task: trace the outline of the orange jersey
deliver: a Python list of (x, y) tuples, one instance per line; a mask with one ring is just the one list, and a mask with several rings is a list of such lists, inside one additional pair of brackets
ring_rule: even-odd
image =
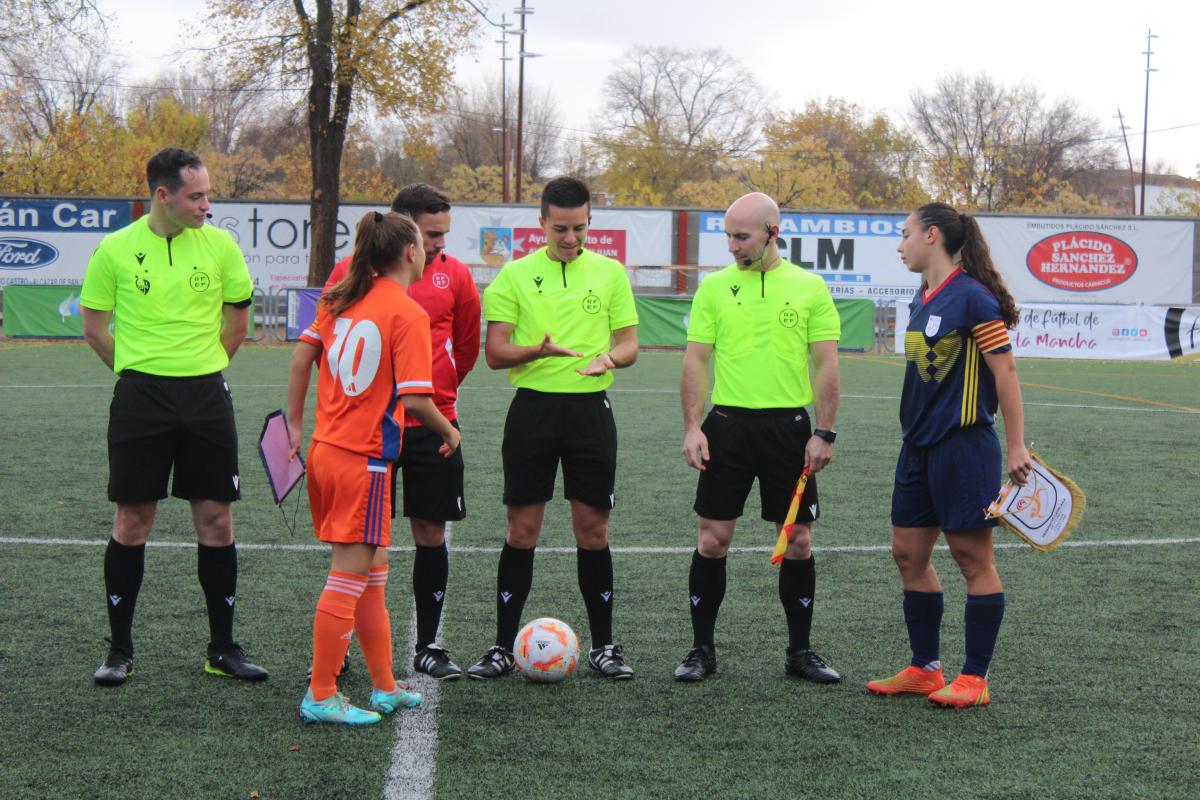
[(432, 394), (431, 337), (428, 316), (398, 282), (380, 276), (366, 295), (335, 318), (323, 302), (312, 325), (301, 334), (301, 340), (320, 348), (316, 420), (313, 441), (326, 443), (365, 456), (393, 461), (399, 457), (404, 416), (401, 394)]

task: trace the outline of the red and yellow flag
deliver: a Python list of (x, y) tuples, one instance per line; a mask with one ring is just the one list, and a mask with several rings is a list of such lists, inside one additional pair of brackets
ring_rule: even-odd
[(805, 467), (797, 480), (785, 520), (770, 559), (772, 564), (778, 565), (783, 561), (785, 552), (792, 537), (792, 532), (797, 516), (810, 473), (809, 467)]

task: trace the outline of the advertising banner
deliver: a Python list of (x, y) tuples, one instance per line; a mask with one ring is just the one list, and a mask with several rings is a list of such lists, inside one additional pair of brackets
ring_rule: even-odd
[[(1022, 304), (1019, 326), (1009, 334), (1017, 357), (1135, 360), (1166, 360), (1200, 352), (1200, 306), (1109, 305), (1101, 304)], [(897, 305), (895, 352), (904, 353), (904, 332), (909, 319), (907, 306)]]
[[(874, 300), (894, 300), (900, 297), (909, 298), (920, 282), (920, 276), (909, 272), (900, 260), (896, 251), (905, 215), (829, 214), (782, 214), (778, 242), (781, 255), (794, 264), (814, 271), (825, 279), (834, 298), (868, 298)], [(699, 219), (698, 265), (703, 266), (725, 266), (733, 262), (727, 247), (723, 213), (701, 213)]]
[[(545, 235), (538, 222), (539, 208), (523, 206), (482, 206), (455, 206), (451, 212), (453, 224), (447, 240), (447, 252), (465, 263), (498, 267), (513, 258), (518, 258), (545, 245)], [(593, 209), (587, 244), (589, 250), (617, 259), (627, 266), (666, 266), (672, 264), (672, 211), (665, 210), (612, 209), (600, 207)]]
[(995, 260), (1011, 293), (1019, 301), (1173, 304), (1186, 304), (1192, 302), (1194, 223), (1190, 221), (1086, 218), (984, 217), (979, 220)]
[[(307, 281), (311, 228), (308, 203), (223, 202), (214, 204), (212, 223), (229, 231), (242, 248), (254, 283), (265, 290), (271, 287), (304, 287)], [(452, 227), (446, 238), (446, 252), (468, 265), (496, 267), (545, 245), (545, 236), (538, 222), (538, 208), (521, 206), (454, 206), (451, 213)], [(628, 265), (671, 265), (671, 235), (672, 213), (668, 210), (635, 210), (594, 208), (591, 223), (586, 247), (619, 260)], [(381, 209), (373, 205), (347, 204), (340, 207), (335, 239), (335, 257), (340, 260), (352, 252), (355, 226), (365, 213)]]
[(131, 203), (127, 201), (106, 201), (75, 199), (37, 199), (15, 198), (0, 198), (0, 286), (18, 283), (69, 286), (82, 283), (88, 261), (93, 251), (105, 234), (125, 226), (131, 221)]
[[(1194, 221), (1084, 218), (978, 216), (978, 220), (999, 271), (1018, 302), (1065, 302), (1187, 304), (1192, 299)], [(835, 297), (867, 297), (877, 300), (909, 300), (920, 282), (920, 275), (908, 272), (896, 253), (905, 215), (815, 214), (783, 214), (781, 219), (779, 241), (781, 253), (791, 262), (822, 275)], [(725, 266), (731, 262), (724, 233), (723, 213), (706, 213), (699, 215), (699, 266)]]
[(12, 337), (63, 337), (78, 338), (83, 336), (82, 320), (79, 309), (80, 284), (67, 285), (45, 284), (9, 284), (3, 289), (3, 315), (4, 335)]

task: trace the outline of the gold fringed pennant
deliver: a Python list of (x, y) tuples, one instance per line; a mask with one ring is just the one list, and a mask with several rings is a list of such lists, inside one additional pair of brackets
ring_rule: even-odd
[(782, 528), (778, 537), (770, 560), (773, 565), (779, 565), (783, 560), (787, 547), (791, 540), (792, 532), (798, 513), (803, 495), (806, 487), (810, 472), (809, 468), (805, 467), (799, 477), (795, 486), (787, 514)]
[(1039, 551), (1048, 552), (1062, 543), (1081, 520), (1086, 504), (1086, 495), (1076, 483), (1048, 465), (1032, 451), (1033, 469), (1025, 486), (1018, 486), (1010, 481), (1004, 484), (997, 498), (985, 511), (986, 518), (997, 518), (1000, 524), (1018, 535)]

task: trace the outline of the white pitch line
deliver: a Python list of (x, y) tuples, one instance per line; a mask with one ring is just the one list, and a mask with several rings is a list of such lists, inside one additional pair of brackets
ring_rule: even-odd
[[(409, 686), (423, 695), (423, 702), (415, 709), (398, 711), (394, 716), (395, 742), (392, 750), (390, 764), (384, 787), (384, 800), (426, 800), (432, 796), (436, 770), (435, 762), (438, 733), (439, 682), (431, 677), (413, 670), (408, 680)], [(417, 634), (417, 618), (414, 604), (406, 649), (402, 651), (406, 658), (414, 650)], [(446, 545), (449, 550), (453, 524), (446, 522)], [(435, 638), (441, 635), (441, 620)], [(464, 675), (457, 680), (467, 680)]]
[[(1087, 540), (1074, 539), (1063, 542), (1060, 547), (1125, 547), (1191, 545), (1200, 544), (1200, 537), (1176, 538)], [(55, 545), (101, 547), (107, 544), (108, 539), (76, 539), (21, 537), (0, 537), (0, 545)], [(610, 549), (616, 554), (682, 555), (693, 553), (694, 546), (667, 547), (663, 546), (615, 546)], [(320, 544), (295, 545), (246, 543), (238, 541), (238, 550), (291, 551), (328, 553), (328, 545)], [(834, 546), (813, 546), (814, 551), (826, 553), (867, 553), (890, 552), (890, 545)], [(453, 554), (472, 555), (493, 555), (501, 553), (500, 547), (459, 546), (453, 549)], [(195, 547), (195, 542), (168, 542), (148, 541), (147, 547), (170, 549), (190, 549)], [(536, 549), (542, 554), (577, 554), (577, 547), (543, 546)], [(773, 547), (762, 546), (730, 547), (731, 553), (768, 553), (773, 551)], [(1028, 549), (1029, 545), (1018, 542), (997, 542), (994, 549)], [(414, 548), (406, 546), (392, 546), (388, 551), (400, 553), (412, 552)], [(945, 545), (938, 545), (937, 549), (947, 549)]]
[[(1170, 407), (1116, 406), (1076, 403), (1063, 403), (1025, 400), (1025, 405), (1030, 406), (1084, 410), (1095, 410), (1152, 413), (1171, 413), (1187, 415), (1196, 415), (1200, 412)], [(0, 390), (9, 389), (112, 389), (113, 383), (104, 384), (81, 384), (63, 385), (41, 384), (0, 384)], [(662, 389), (614, 388), (610, 387), (606, 392), (618, 394), (678, 394), (678, 389)], [(897, 396), (853, 394), (843, 394), (840, 399), (869, 400), (897, 402), (901, 399)], [(255, 388), (286, 388), (286, 384), (242, 384), (234, 383), (230, 385), (232, 390)], [(485, 388), (489, 391), (512, 388), (498, 386)]]

